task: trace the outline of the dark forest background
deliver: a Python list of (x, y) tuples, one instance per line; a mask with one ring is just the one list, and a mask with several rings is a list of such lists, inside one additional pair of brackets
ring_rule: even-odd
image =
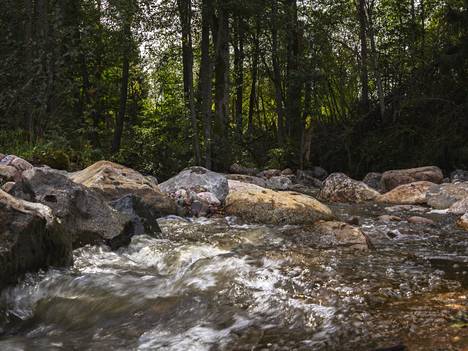
[(1, 0), (0, 8), (0, 152), (14, 154), (58, 168), (74, 170), (105, 157), (164, 179), (188, 165), (199, 164), (217, 170), (225, 170), (236, 161), (246, 166), (306, 168), (317, 164), (331, 171), (340, 170), (358, 178), (369, 171), (434, 164), (448, 170), (468, 167), (468, 36), (468, 1), (458, 0), (58, 0)]

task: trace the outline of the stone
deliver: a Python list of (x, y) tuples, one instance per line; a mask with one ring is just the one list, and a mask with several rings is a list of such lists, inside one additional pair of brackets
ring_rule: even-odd
[(322, 181), (314, 176), (316, 174), (312, 171), (302, 170), (298, 170), (296, 174), (296, 180), (299, 184), (312, 187), (320, 188), (324, 187)]
[(197, 193), (206, 192), (210, 192), (214, 194), (219, 201), (224, 202), (229, 191), (228, 181), (226, 177), (218, 173), (213, 172), (203, 167), (192, 167), (184, 170), (177, 175), (164, 182), (159, 185), (161, 191), (166, 194), (174, 194), (178, 189), (183, 189)]
[(459, 182), (457, 183), (449, 183), (437, 185), (432, 186), (427, 192), (426, 196), (427, 200), (427, 204), (433, 208), (438, 209), (445, 209), (450, 207), (458, 201), (468, 197), (468, 182)]
[(281, 170), (275, 169), (267, 169), (269, 170), (265, 170), (257, 174), (257, 177), (268, 179), (272, 177), (280, 176), (281, 174)]
[(468, 213), (468, 197), (465, 198), (460, 200), (452, 205), (448, 210), (449, 213), (461, 215), (465, 213)]
[(450, 176), (450, 179), (452, 183), (467, 182), (468, 182), (468, 171), (464, 170), (456, 169), (458, 170), (453, 171)]
[(382, 215), (378, 217), (378, 221), (386, 223), (391, 222), (398, 222), (402, 221), (402, 218), (397, 216), (391, 215)]
[(427, 203), (426, 196), (427, 191), (435, 184), (430, 182), (425, 181), (421, 181), (408, 184), (401, 185), (386, 193), (377, 197), (375, 200), (380, 203), (401, 204), (416, 205), (425, 204)]
[(23, 159), (19, 157), (12, 155), (7, 155), (2, 157), (0, 161), (0, 184), (10, 181), (16, 181), (20, 179), (22, 172), (33, 167), (30, 163)]
[(466, 231), (468, 231), (468, 213), (465, 213), (462, 217), (461, 216), (457, 222), (458, 227)]
[(281, 172), (282, 177), (283, 176), (295, 175), (294, 174), (294, 173), (292, 169), (288, 168), (287, 168), (285, 169)]
[(319, 197), (327, 201), (338, 202), (344, 202), (357, 203), (374, 200), (380, 193), (371, 188), (364, 183), (350, 178), (342, 173), (332, 173), (324, 182)]
[(259, 173), (259, 170), (255, 168), (253, 168), (245, 167), (237, 163), (234, 163), (234, 164), (230, 166), (229, 171), (230, 173), (237, 174), (254, 176)]
[(17, 169), (12, 166), (4, 165), (0, 164), (0, 185), (10, 181), (14, 181), (18, 179), (18, 175), (19, 173)]
[(22, 180), (16, 183), (11, 191), (12, 195), (27, 201), (43, 204), (51, 208), (53, 214), (62, 224), (72, 241), (74, 249), (89, 244), (106, 244), (114, 249), (128, 244), (134, 233), (132, 222), (128, 216), (118, 212), (109, 206), (100, 194), (85, 186), (74, 182), (59, 172), (48, 168), (34, 168), (23, 172)]
[(11, 284), (13, 284), (26, 273), (33, 272), (50, 267), (60, 267), (72, 265), (72, 243), (70, 238), (52, 214), (52, 210), (43, 204), (31, 203), (18, 199), (0, 190), (0, 290)]
[(134, 195), (140, 197), (140, 203), (153, 208), (148, 209), (148, 213), (159, 213), (160, 217), (176, 213), (176, 205), (173, 199), (161, 192), (154, 177), (147, 177), (136, 171), (127, 167), (108, 161), (100, 161), (83, 170), (70, 175), (70, 179), (91, 189), (98, 192), (108, 201), (115, 201), (127, 195)]
[(239, 174), (227, 174), (226, 177), (229, 180), (234, 180), (246, 183), (254, 184), (258, 186), (265, 187), (267, 187), (267, 183), (265, 179), (259, 177), (247, 175)]
[(396, 170), (387, 171), (382, 174), (381, 183), (382, 191), (387, 192), (401, 185), (412, 183), (420, 181), (425, 181), (434, 183), (438, 184), (442, 183), (444, 177), (442, 172), (440, 168), (433, 166), (426, 167)]
[(280, 176), (275, 176), (268, 179), (267, 179), (266, 183), (266, 187), (275, 190), (288, 190), (291, 186), (293, 183), (290, 178), (282, 175)]
[(407, 219), (408, 222), (413, 224), (428, 225), (435, 225), (436, 223), (432, 220), (428, 218), (417, 216), (412, 216)]
[(7, 182), (1, 186), (1, 189), (6, 192), (9, 193), (10, 193), (13, 188), (15, 184), (15, 182)]
[(30, 163), (23, 159), (17, 156), (13, 155), (6, 155), (8, 156), (4, 156), (0, 161), (1, 166), (2, 165), (11, 166), (15, 168), (18, 172), (22, 172), (29, 169), (33, 168), (33, 167)]
[(154, 207), (147, 205), (142, 197), (129, 194), (117, 200), (110, 202), (111, 207), (117, 210), (118, 212), (123, 213), (129, 216), (133, 224), (133, 235), (137, 235), (146, 234), (152, 236), (162, 232), (156, 219), (161, 217), (161, 213), (157, 212)]
[(382, 173), (370, 172), (364, 177), (363, 182), (367, 185), (375, 190), (380, 192), (381, 190), (381, 183)]
[(279, 192), (264, 188), (255, 185), (229, 180), (230, 191), (226, 200), (225, 211), (227, 215), (237, 216), (247, 221), (268, 224), (308, 224), (313, 223), (319, 220), (330, 220), (334, 218), (332, 211), (325, 205), (313, 198), (305, 195), (293, 192)]
[(344, 247), (359, 250), (366, 250), (369, 248), (368, 244), (368, 240), (360, 228), (351, 225), (346, 223), (335, 221), (319, 221), (313, 225), (314, 234), (319, 238), (318, 247), (323, 249), (339, 247)]

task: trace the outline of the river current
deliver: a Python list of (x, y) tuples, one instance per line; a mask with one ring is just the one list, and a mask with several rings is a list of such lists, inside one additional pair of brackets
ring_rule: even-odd
[[(356, 219), (374, 247), (368, 251), (355, 251), (345, 248), (318, 248), (313, 232), (305, 227), (255, 225), (224, 217), (192, 220), (175, 217), (160, 219), (162, 233), (157, 237), (135, 236), (130, 245), (117, 251), (102, 247), (85, 247), (74, 251), (75, 265), (71, 268), (30, 274), (19, 284), (2, 292), (0, 296), (0, 350), (162, 350), (166, 351), (241, 350), (441, 350), (468, 350), (468, 344), (468, 234), (455, 228), (454, 219), (445, 214), (430, 213), (424, 208), (386, 208), (372, 204), (359, 206), (337, 205), (334, 210), (342, 220)], [(436, 226), (396, 222), (384, 223), (377, 220), (378, 215), (386, 213), (399, 216), (422, 215), (434, 219)]]

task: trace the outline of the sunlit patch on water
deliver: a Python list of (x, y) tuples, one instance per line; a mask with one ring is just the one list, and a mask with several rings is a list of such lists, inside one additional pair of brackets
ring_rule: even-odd
[(436, 227), (411, 226), (407, 222), (381, 224), (375, 219), (380, 207), (351, 209), (343, 207), (342, 213), (362, 214), (362, 228), (377, 249), (367, 252), (357, 252), (341, 249), (320, 250), (308, 245), (309, 241), (293, 240), (287, 236), (291, 228), (244, 224), (233, 218), (187, 220), (175, 216), (161, 220), (162, 234), (156, 239), (145, 236), (135, 237), (129, 247), (114, 252), (104, 247), (88, 247), (75, 250), (75, 267), (65, 270), (53, 270), (29, 276), (17, 286), (6, 290), (0, 295), (0, 350), (255, 350), (260, 349), (283, 350), (373, 350), (380, 347), (402, 343), (414, 345), (414, 350), (426, 350), (428, 345), (415, 343), (412, 336), (451, 345), (446, 350), (458, 350), (464, 341), (464, 329), (451, 327), (463, 325), (466, 302), (467, 239), (447, 221)]

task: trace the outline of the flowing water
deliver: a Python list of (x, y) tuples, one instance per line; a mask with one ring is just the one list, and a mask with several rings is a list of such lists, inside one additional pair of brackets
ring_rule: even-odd
[(437, 221), (437, 226), (416, 225), (405, 222), (383, 223), (377, 221), (377, 216), (386, 213), (408, 216), (427, 209), (409, 208), (386, 209), (375, 205), (353, 206), (340, 205), (334, 209), (344, 221), (356, 216), (373, 246), (371, 251), (353, 251), (343, 248), (318, 249), (313, 233), (308, 228), (249, 225), (232, 218), (189, 220), (173, 217), (159, 221), (164, 232), (157, 238), (136, 236), (129, 247), (114, 252), (104, 247), (86, 247), (75, 251), (74, 268), (30, 274), (18, 285), (3, 292), (0, 297), (0, 350), (195, 350), (376, 350), (380, 348), (419, 350), (467, 350), (468, 234), (455, 229), (453, 218), (441, 214), (423, 214)]

